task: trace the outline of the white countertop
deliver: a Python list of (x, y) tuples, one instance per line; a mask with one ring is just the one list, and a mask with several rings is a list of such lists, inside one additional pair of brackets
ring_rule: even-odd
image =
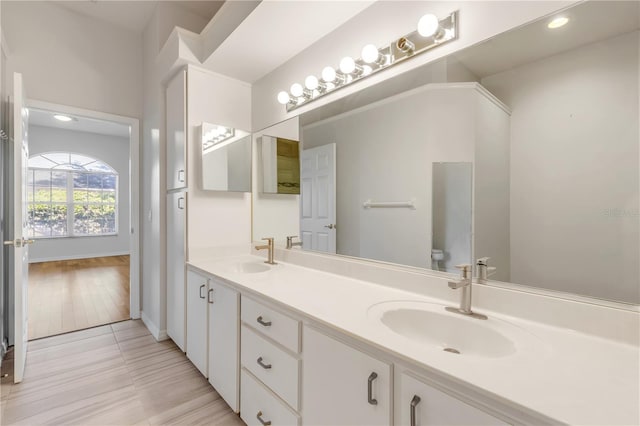
[(393, 332), (375, 318), (373, 305), (391, 301), (407, 301), (437, 303), (451, 306), (450, 302), (414, 293), (283, 262), (262, 273), (244, 273), (236, 271), (229, 265), (240, 262), (262, 262), (263, 258), (247, 254), (228, 257), (211, 257), (192, 260), (188, 263), (201, 270), (226, 280), (239, 288), (264, 297), (359, 340), (375, 346), (420, 367), (452, 377), (457, 381), (472, 385), (485, 392), (499, 402), (509, 405), (516, 404), (560, 422), (571, 424), (636, 425), (640, 423), (640, 352), (637, 346), (483, 310), (495, 324), (506, 321), (511, 328), (520, 328), (527, 343), (510, 356), (487, 358), (452, 354), (408, 339)]

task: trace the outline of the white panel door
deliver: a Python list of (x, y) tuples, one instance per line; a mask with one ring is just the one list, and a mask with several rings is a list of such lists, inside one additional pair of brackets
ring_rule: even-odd
[(186, 289), (185, 253), (186, 235), (186, 214), (187, 192), (175, 192), (167, 195), (167, 312), (167, 334), (183, 352), (185, 351), (186, 303), (185, 299)]
[(239, 412), (238, 398), (239, 390), (239, 293), (210, 279), (207, 295), (209, 314), (209, 320), (208, 335), (209, 339), (208, 362), (209, 382), (235, 412)]
[(400, 400), (396, 405), (395, 410), (400, 410), (400, 424), (415, 426), (438, 425), (506, 425), (506, 423), (476, 408), (414, 378), (403, 373), (401, 379)]
[(187, 321), (186, 352), (187, 356), (191, 361), (206, 378), (207, 374), (207, 352), (208, 348), (207, 339), (207, 326), (208, 328), (206, 295), (208, 286), (208, 279), (192, 271), (188, 271), (187, 276)]
[(376, 359), (327, 336), (311, 328), (305, 326), (303, 332), (303, 351), (304, 355), (302, 389), (303, 425), (389, 425), (393, 422), (391, 416), (392, 404), (392, 365)]
[(187, 122), (186, 93), (187, 75), (186, 70), (182, 70), (167, 84), (166, 95), (166, 139), (167, 188), (169, 190), (183, 188), (187, 187), (186, 164), (186, 134)]
[(28, 245), (34, 241), (28, 239), (27, 181), (27, 164), (29, 155), (28, 144), (28, 110), (25, 105), (25, 100), (22, 75), (14, 72), (13, 83), (13, 104), (10, 136), (13, 140), (13, 160), (14, 174), (13, 179), (14, 197), (10, 201), (13, 205), (13, 240), (5, 241), (4, 244), (13, 246), (14, 250), (13, 256), (14, 262), (12, 274), (14, 286), (14, 359), (14, 383), (22, 382), (26, 361), (28, 337)]
[(332, 253), (336, 253), (336, 143), (301, 151), (301, 204), (300, 209), (301, 219), (301, 240), (305, 249)]

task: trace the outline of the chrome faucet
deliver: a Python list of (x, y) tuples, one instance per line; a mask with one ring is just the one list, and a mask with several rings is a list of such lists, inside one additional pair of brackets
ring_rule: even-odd
[(274, 238), (272, 237), (270, 238), (263, 238), (261, 239), (268, 242), (266, 243), (268, 244), (255, 246), (256, 251), (257, 250), (261, 250), (266, 249), (268, 250), (268, 258), (269, 259), (264, 262), (265, 263), (273, 265), (277, 264), (274, 260)]
[(287, 249), (291, 249), (295, 246), (299, 246), (302, 247), (302, 243), (301, 241), (297, 242), (293, 242), (293, 240), (298, 238), (298, 236), (287, 236), (286, 239), (286, 247)]
[(455, 265), (462, 272), (459, 281), (449, 281), (448, 284), (449, 288), (454, 289), (461, 289), (460, 308), (450, 307), (445, 307), (447, 311), (470, 316), (479, 319), (487, 319), (487, 316), (475, 313), (471, 309), (472, 286), (471, 273), (471, 265), (467, 264)]
[(479, 258), (476, 263), (477, 269), (477, 279), (478, 283), (486, 283), (489, 277), (495, 273), (497, 267), (489, 267), (488, 264), (490, 257), (485, 257), (483, 258)]

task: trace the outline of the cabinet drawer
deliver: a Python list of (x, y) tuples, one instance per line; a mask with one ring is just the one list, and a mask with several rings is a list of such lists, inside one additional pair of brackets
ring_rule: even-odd
[(258, 417), (258, 415), (265, 423), (270, 421), (273, 426), (284, 425), (300, 425), (300, 417), (284, 404), (266, 388), (256, 380), (244, 369), (241, 370), (241, 419), (249, 426), (263, 426)]
[(293, 319), (277, 311), (263, 305), (249, 298), (242, 297), (241, 317), (242, 321), (258, 330), (265, 335), (276, 341), (292, 351), (298, 353), (300, 352), (300, 325), (299, 321)]
[(506, 425), (508, 424), (481, 410), (451, 396), (403, 372), (401, 376), (400, 402), (396, 403), (395, 409), (400, 411), (400, 424), (405, 425), (417, 426), (436, 425)]
[(265, 339), (244, 324), (241, 331), (241, 357), (242, 365), (295, 409), (299, 409), (299, 377), (300, 361)]

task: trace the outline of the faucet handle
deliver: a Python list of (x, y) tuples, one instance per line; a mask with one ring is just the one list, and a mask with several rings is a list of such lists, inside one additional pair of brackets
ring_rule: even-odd
[(273, 243), (274, 239), (274, 237), (269, 237), (265, 238), (262, 238), (262, 240), (266, 241), (271, 244)]
[(472, 265), (468, 264), (459, 264), (454, 266), (461, 271), (461, 278), (465, 279), (468, 278), (471, 271)]
[(476, 262), (476, 265), (481, 266), (486, 266), (488, 265), (488, 261), (492, 258), (488, 257), (484, 257), (482, 258), (478, 258)]

